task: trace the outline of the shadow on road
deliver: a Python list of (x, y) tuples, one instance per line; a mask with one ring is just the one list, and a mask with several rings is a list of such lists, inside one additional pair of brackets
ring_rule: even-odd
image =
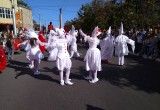
[(93, 107), (95, 106), (89, 105), (87, 103), (86, 107), (87, 105), (87, 109), (85, 110), (104, 110), (104, 109), (97, 107)]
[(36, 76), (34, 75), (32, 70), (27, 67), (28, 65), (28, 63), (16, 61), (13, 60), (8, 62), (10, 63), (7, 65), (7, 67), (12, 68), (14, 69), (17, 74), (16, 73), (15, 79), (16, 79), (21, 76), (26, 75), (26, 74), (31, 76), (37, 79), (42, 80), (47, 80), (53, 82), (55, 82), (59, 84), (59, 81), (54, 79), (50, 76), (43, 74), (38, 75)]
[(109, 82), (113, 85), (123, 88), (125, 87), (129, 87), (135, 90), (140, 90), (144, 91), (148, 93), (156, 93), (154, 92), (160, 93), (160, 70), (159, 63), (152, 60), (148, 60), (137, 57), (130, 55), (126, 57), (125, 56), (125, 60), (129, 63), (125, 63), (125, 65), (124, 66), (120, 66), (110, 65), (103, 64), (103, 71), (99, 72), (98, 77), (99, 75), (100, 80), (105, 80)]

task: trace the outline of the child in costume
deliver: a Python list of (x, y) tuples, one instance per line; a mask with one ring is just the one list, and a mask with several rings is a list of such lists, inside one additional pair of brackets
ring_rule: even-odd
[[(98, 25), (93, 31), (91, 36), (92, 37), (88, 36), (82, 32), (82, 30), (79, 31), (80, 33), (84, 38), (84, 40), (89, 42), (89, 49), (88, 49), (84, 59), (85, 62), (86, 60), (86, 70), (89, 71), (90, 71), (89, 74), (90, 75), (84, 78), (87, 79), (88, 79), (90, 83), (96, 83), (99, 79), (97, 77), (97, 71), (101, 71), (101, 53), (99, 49), (98, 50), (97, 45), (99, 45), (100, 41), (97, 37), (98, 36), (102, 33), (100, 32), (99, 31)], [(93, 79), (92, 77), (93, 74)]]
[(119, 31), (119, 33), (120, 31), (119, 36), (116, 37), (115, 42), (116, 43), (115, 48), (115, 53), (118, 57), (118, 65), (122, 66), (123, 64), (124, 66), (124, 57), (126, 54), (127, 56), (129, 52), (128, 49), (127, 43), (131, 45), (132, 46), (132, 50), (134, 53), (135, 45), (135, 40), (134, 42), (131, 38), (130, 40), (126, 35), (122, 35), (124, 34), (123, 28), (123, 24), (121, 22), (121, 27)]
[(39, 73), (38, 68), (40, 64), (41, 59), (45, 58), (44, 57), (40, 49), (39, 48), (39, 44), (42, 45), (44, 44), (42, 43), (38, 40), (38, 36), (35, 32), (31, 31), (33, 32), (29, 32), (30, 42), (30, 46), (32, 47), (28, 50), (28, 54), (29, 60), (33, 69), (34, 66), (34, 75), (38, 75)]

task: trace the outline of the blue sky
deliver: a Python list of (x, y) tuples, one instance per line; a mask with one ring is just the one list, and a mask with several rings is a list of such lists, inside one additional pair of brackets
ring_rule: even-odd
[(59, 10), (62, 6), (62, 17), (63, 23), (64, 25), (65, 21), (70, 20), (76, 17), (77, 15), (77, 11), (81, 8), (82, 4), (90, 3), (93, 0), (22, 0), (25, 2), (32, 8), (32, 14), (34, 21), (35, 19), (38, 24), (39, 22), (39, 14), (40, 16), (41, 21), (40, 19), (42, 25), (48, 25), (51, 20), (52, 22), (52, 23), (55, 27), (59, 27)]

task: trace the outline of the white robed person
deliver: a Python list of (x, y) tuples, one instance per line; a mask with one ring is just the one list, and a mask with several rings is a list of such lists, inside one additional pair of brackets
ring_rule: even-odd
[(39, 44), (43, 46), (44, 46), (44, 44), (38, 40), (38, 36), (34, 31), (30, 31), (32, 32), (29, 32), (30, 43), (30, 47), (32, 47), (27, 51), (28, 53), (28, 57), (31, 64), (32, 68), (34, 67), (34, 75), (38, 75), (40, 72), (38, 70), (39, 64), (40, 66), (41, 59), (45, 58), (44, 57), (44, 56), (39, 47)]
[(101, 53), (101, 59), (107, 64), (110, 62), (113, 56), (115, 41), (114, 43), (115, 39), (114, 36), (111, 35), (111, 25), (106, 33), (106, 37), (102, 40), (100, 41)]
[(118, 65), (120, 65), (120, 66), (124, 65), (124, 57), (126, 54), (127, 56), (129, 52), (128, 49), (127, 43), (131, 45), (133, 53), (135, 49), (135, 40), (134, 42), (131, 38), (130, 40), (126, 35), (122, 35), (124, 34), (123, 28), (123, 24), (121, 22), (121, 28), (120, 26), (119, 34), (116, 38), (115, 41), (116, 45), (115, 46), (115, 55), (118, 56)]
[[(73, 85), (73, 83), (72, 83), (70, 78), (69, 80), (70, 72), (70, 71), (72, 64), (69, 53), (68, 54), (67, 45), (68, 44), (70, 40), (68, 36), (68, 38), (65, 38), (65, 30), (62, 28), (61, 28), (57, 30), (57, 32), (59, 39), (55, 40), (57, 41), (52, 45), (53, 48), (57, 48), (58, 50), (56, 61), (56, 65), (58, 69), (60, 72), (59, 71), (60, 77), (60, 83), (62, 86), (66, 84), (69, 85)], [(65, 81), (64, 78), (64, 72), (66, 72), (65, 77)]]
[(52, 46), (52, 44), (54, 44), (58, 38), (57, 32), (53, 31), (55, 30), (50, 30), (50, 34), (48, 39), (48, 43), (49, 47), (48, 45), (47, 49), (49, 53), (48, 61), (56, 61), (58, 50), (55, 46), (55, 48), (51, 48)]
[[(101, 53), (99, 49), (98, 50), (97, 45), (99, 45), (100, 41), (97, 37), (98, 36), (102, 33), (99, 30), (98, 25), (93, 31), (91, 35), (91, 37), (86, 35), (86, 34), (83, 33), (81, 29), (79, 31), (82, 36), (83, 36), (85, 41), (88, 41), (89, 45), (89, 49), (88, 49), (84, 59), (85, 62), (86, 60), (86, 71), (89, 71), (89, 76), (85, 77), (85, 79), (89, 80), (90, 83), (96, 83), (99, 79), (97, 77), (97, 71), (101, 71), (102, 70), (101, 65)], [(93, 74), (93, 78), (92, 76)]]
[(78, 36), (78, 32), (79, 31), (75, 30), (75, 28), (73, 24), (72, 27), (69, 33), (70, 41), (70, 43), (69, 43), (71, 47), (70, 48), (70, 57), (72, 58), (75, 52), (76, 54), (77, 55), (75, 56), (80, 57), (80, 55), (78, 51), (77, 50), (77, 45), (76, 41), (77, 43), (77, 38), (76, 37)]
[[(26, 56), (27, 60), (29, 60), (30, 61), (29, 68), (32, 68), (30, 69), (34, 68), (34, 61), (32, 59), (30, 53), (31, 55), (31, 50), (33, 50), (33, 47), (38, 47), (38, 48), (34, 48), (37, 49), (39, 49), (39, 47), (37, 46), (40, 45), (44, 45), (44, 43), (43, 43), (38, 39), (38, 35), (32, 30), (28, 30), (30, 31), (26, 31), (26, 33), (27, 39), (21, 43), (17, 45), (19, 46), (25, 50), (26, 52)], [(35, 72), (35, 75), (39, 74), (39, 72)], [(42, 53), (42, 57), (43, 59), (43, 55)], [(32, 47), (31, 45), (32, 43)]]

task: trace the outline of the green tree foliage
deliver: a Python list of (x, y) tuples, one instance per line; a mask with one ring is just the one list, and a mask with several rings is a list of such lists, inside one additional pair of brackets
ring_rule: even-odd
[(153, 27), (157, 26), (158, 23), (160, 23), (160, 0), (121, 0), (121, 2), (116, 2), (116, 0), (92, 0), (92, 2), (84, 5), (79, 9), (77, 18), (74, 19), (65, 23), (68, 27), (71, 27), (72, 23), (77, 28), (81, 28), (85, 31), (88, 32), (92, 31), (93, 28), (98, 25), (101, 29), (105, 29), (109, 27), (110, 26), (112, 26), (112, 28), (118, 29), (120, 25), (120, 22), (123, 22), (125, 28), (140, 28), (138, 29)]
[(31, 9), (27, 3), (26, 3), (22, 0), (17, 0), (17, 4), (21, 5), (27, 8)]

